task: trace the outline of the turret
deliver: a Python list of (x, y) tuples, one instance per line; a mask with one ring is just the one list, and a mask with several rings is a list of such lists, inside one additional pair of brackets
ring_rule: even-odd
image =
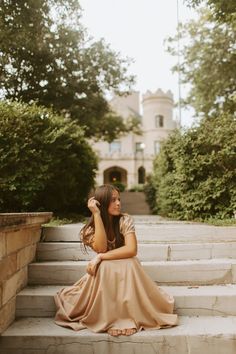
[(144, 131), (162, 128), (163, 129), (173, 129), (176, 127), (176, 123), (173, 119), (173, 111), (174, 105), (173, 94), (169, 89), (166, 93), (159, 89), (154, 93), (147, 91), (143, 96), (143, 127)]

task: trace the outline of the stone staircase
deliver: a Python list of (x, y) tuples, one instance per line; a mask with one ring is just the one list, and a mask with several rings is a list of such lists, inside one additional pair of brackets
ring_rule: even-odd
[(144, 193), (145, 192), (133, 192), (125, 191), (121, 193), (121, 206), (125, 206), (124, 211), (125, 212), (131, 215), (147, 215), (151, 214), (151, 212), (148, 204), (146, 201), (146, 197)]
[(110, 336), (105, 333), (94, 334), (87, 330), (76, 332), (55, 325), (53, 321), (55, 310), (53, 295), (64, 285), (73, 283), (84, 274), (87, 260), (94, 256), (92, 251), (85, 255), (82, 251), (79, 236), (80, 224), (57, 227), (44, 228), (43, 237), (37, 248), (37, 261), (29, 265), (29, 285), (18, 294), (16, 308), (17, 320), (0, 336), (0, 354), (110, 354), (200, 354), (236, 354), (236, 227), (217, 227), (200, 224), (169, 222), (155, 216), (135, 216), (136, 231), (139, 244), (139, 251), (138, 256), (141, 261), (145, 270), (151, 277), (155, 281), (175, 297), (175, 310), (179, 316), (179, 326), (173, 328), (140, 332), (130, 337), (121, 336), (116, 338)]

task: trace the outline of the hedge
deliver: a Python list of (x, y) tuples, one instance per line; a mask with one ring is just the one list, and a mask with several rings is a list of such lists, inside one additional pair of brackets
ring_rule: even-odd
[(216, 118), (206, 118), (202, 120), (199, 126), (183, 131), (176, 130), (167, 140), (163, 145), (161, 150), (154, 163), (154, 170), (146, 189), (149, 202), (154, 212), (166, 216), (187, 220), (212, 218), (210, 217), (221, 218), (232, 217), (236, 207), (236, 120), (234, 116), (226, 113)]
[(49, 210), (54, 212), (77, 211), (82, 210), (89, 191), (94, 184), (95, 171), (97, 167), (97, 160), (95, 155), (85, 138), (83, 129), (67, 118), (54, 114), (51, 110), (33, 105), (29, 105), (18, 102), (2, 101), (0, 105), (0, 212), (38, 211)]

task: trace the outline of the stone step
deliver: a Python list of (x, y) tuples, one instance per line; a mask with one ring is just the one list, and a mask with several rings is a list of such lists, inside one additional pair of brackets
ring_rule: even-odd
[[(141, 262), (146, 272), (152, 279), (160, 284), (187, 285), (200, 285), (236, 283), (236, 259), (212, 259), (210, 260), (175, 261), (163, 261)], [(87, 261), (63, 261), (59, 262), (51, 261), (53, 262), (31, 263), (28, 268), (29, 276), (29, 284), (36, 284), (40, 285), (49, 284), (72, 284), (84, 275), (87, 263)]]
[[(148, 244), (140, 243), (138, 249), (138, 258), (143, 261), (166, 261), (207, 259), (222, 258), (236, 258), (236, 242), (219, 243), (203, 243), (181, 244)], [(79, 242), (40, 242), (37, 247), (37, 253), (36, 257), (38, 261), (51, 261), (82, 260), (89, 260), (97, 254), (87, 247), (87, 254), (84, 250), (83, 245)]]
[(144, 192), (130, 192), (126, 191), (121, 193), (121, 204), (123, 208), (124, 206), (124, 212), (125, 212), (131, 215), (147, 215), (151, 214), (151, 212), (148, 204), (146, 200), (146, 196), (145, 196)]
[[(150, 225), (141, 223), (136, 225), (136, 232), (137, 238), (140, 243), (187, 243), (228, 242), (236, 242), (236, 227), (219, 227), (202, 224), (184, 224), (180, 223), (172, 224), (154, 224)], [(54, 227), (44, 227), (42, 233), (42, 240), (46, 242), (76, 242), (80, 241), (79, 232), (84, 224), (79, 223), (77, 224), (73, 224)]]
[(103, 354), (107, 353), (118, 354), (145, 354), (155, 354), (159, 353), (166, 354), (235, 354), (236, 324), (236, 317), (212, 317), (208, 316), (194, 317), (188, 317), (184, 316), (179, 318), (179, 325), (175, 327), (160, 330), (142, 331), (128, 337), (122, 336), (115, 338), (108, 335), (107, 333), (95, 334), (87, 330), (83, 330), (78, 332), (55, 325), (53, 319), (49, 318), (24, 318), (16, 320), (0, 337), (0, 345), (1, 353), (6, 354), (54, 354)]
[(167, 223), (174, 224), (180, 224), (178, 223), (185, 224), (190, 224), (188, 223), (195, 224), (200, 224), (202, 225), (204, 223), (197, 222), (193, 222), (170, 219), (163, 217), (159, 215), (155, 215), (151, 214), (152, 215), (132, 215), (132, 217), (134, 220), (135, 224), (161, 224), (159, 223), (165, 224), (169, 224)]
[[(175, 300), (175, 311), (178, 315), (193, 316), (201, 315), (204, 316), (236, 316), (236, 285), (227, 284), (218, 286), (214, 285), (210, 286), (161, 286), (165, 291), (174, 296)], [(45, 285), (45, 286), (30, 286), (24, 289), (17, 295), (16, 308), (16, 317), (53, 317), (55, 314), (55, 305), (53, 296), (64, 286), (49, 286)]]

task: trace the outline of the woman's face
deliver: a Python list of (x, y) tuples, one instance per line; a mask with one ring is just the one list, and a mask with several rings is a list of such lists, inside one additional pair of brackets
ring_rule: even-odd
[(115, 216), (120, 215), (121, 209), (120, 195), (119, 195), (118, 191), (114, 190), (112, 193), (112, 198), (108, 208), (108, 214), (112, 216)]

